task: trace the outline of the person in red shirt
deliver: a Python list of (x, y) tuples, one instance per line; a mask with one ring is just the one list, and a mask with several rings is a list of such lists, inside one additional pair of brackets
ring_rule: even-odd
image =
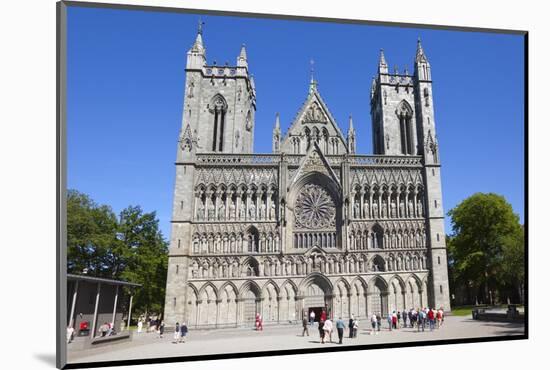
[(435, 318), (434, 309), (429, 309), (427, 314), (430, 328), (430, 331), (433, 331), (435, 324)]
[(320, 320), (324, 322), (325, 320), (326, 322), (327, 316), (326, 312), (323, 308), (321, 315)]

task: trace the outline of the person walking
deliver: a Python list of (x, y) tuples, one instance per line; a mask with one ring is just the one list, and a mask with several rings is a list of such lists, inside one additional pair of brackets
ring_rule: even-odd
[(425, 322), (426, 314), (424, 310), (419, 310), (418, 315), (418, 330), (419, 332), (421, 327), (422, 329), (423, 333), (425, 330)]
[(393, 311), (391, 319), (392, 321), (392, 328), (396, 330), (397, 330), (397, 327), (398, 319), (397, 315), (395, 311)]
[(188, 328), (185, 322), (182, 322), (180, 326), (180, 341), (184, 343), (185, 343), (185, 339), (188, 333)]
[(327, 319), (327, 314), (324, 308), (321, 313), (321, 315), (320, 320), (322, 321), (326, 321)]
[(353, 313), (349, 319), (348, 325), (349, 331), (349, 338), (353, 338), (353, 330), (354, 320), (354, 316)]
[(345, 326), (344, 319), (343, 321), (342, 317), (338, 317), (340, 318), (336, 321), (336, 326), (339, 340), (338, 344), (343, 344), (343, 338)]
[(305, 336), (306, 332), (308, 337), (309, 336), (308, 325), (308, 321), (307, 316), (304, 316), (303, 321), (303, 327), (302, 336)]
[(388, 313), (387, 318), (388, 325), (389, 327), (389, 331), (392, 331), (392, 313), (390, 313), (392, 312)]
[(159, 326), (159, 338), (163, 338), (165, 323), (164, 325), (164, 321), (161, 321), (160, 325)]
[(378, 313), (376, 314), (377, 320), (377, 332), (380, 332), (381, 330), (382, 322), (382, 318), (380, 313)]
[(311, 310), (309, 317), (310, 321), (310, 325), (313, 326), (315, 321), (315, 317), (316, 315), (314, 310)]
[(443, 321), (443, 309), (441, 308), (437, 311), (436, 316), (437, 322), (437, 326), (438, 330), (442, 325)]
[(324, 323), (323, 329), (325, 332), (325, 342), (328, 338), (330, 344), (331, 342), (332, 344), (332, 338), (333, 324), (331, 320), (329, 319), (327, 319)]
[(427, 313), (429, 325), (430, 329), (430, 331), (432, 331), (434, 330), (435, 322), (435, 312), (433, 308), (432, 308), (428, 310), (428, 315)]
[(262, 331), (263, 331), (263, 319), (260, 313), (259, 316), (259, 330)]
[(376, 331), (377, 323), (377, 317), (375, 313), (374, 312), (370, 319), (371, 321), (371, 329), (372, 327), (370, 334), (372, 335), (376, 333), (377, 334), (379, 333)]
[(399, 329), (400, 327), (401, 316), (401, 312), (399, 310), (397, 313), (397, 317), (396, 328)]
[(325, 343), (325, 332), (323, 326), (324, 328), (324, 321), (320, 320), (318, 323), (318, 327), (320, 338), (320, 343), (323, 344)]
[(353, 338), (356, 338), (357, 336), (359, 325), (359, 321), (358, 319), (354, 319), (353, 326)]
[(140, 319), (137, 324), (137, 333), (141, 333), (143, 325), (143, 323), (141, 319)]
[(180, 334), (180, 327), (179, 322), (176, 322), (174, 334), (174, 342), (172, 343), (178, 343), (179, 338)]
[(404, 310), (402, 314), (403, 320), (403, 327), (406, 328), (407, 328), (407, 325), (408, 313), (406, 309), (405, 312)]

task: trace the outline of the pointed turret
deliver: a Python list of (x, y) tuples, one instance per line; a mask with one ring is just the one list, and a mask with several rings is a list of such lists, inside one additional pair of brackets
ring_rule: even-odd
[(280, 121), (279, 114), (277, 111), (276, 115), (275, 126), (273, 130), (273, 152), (277, 154), (280, 150), (281, 133), (280, 126)]
[(314, 61), (312, 60), (310, 60), (310, 79), (309, 92), (311, 93), (317, 90), (317, 86), (318, 84), (314, 77)]
[(187, 69), (201, 69), (206, 63), (206, 49), (204, 46), (202, 36), (202, 27), (204, 23), (200, 19), (199, 21), (197, 35), (194, 43), (190, 49), (187, 54)]
[(353, 125), (353, 121), (352, 116), (350, 113), (349, 119), (349, 123), (347, 135), (347, 141), (348, 149), (350, 154), (355, 154), (356, 150), (356, 138), (355, 131)]
[(379, 59), (378, 68), (379, 81), (383, 83), (387, 83), (389, 79), (388, 75), (389, 71), (388, 69), (388, 65), (386, 61), (383, 49), (380, 49), (380, 55)]
[(431, 80), (430, 64), (421, 44), (420, 38), (418, 38), (417, 44), (417, 48), (415, 60), (415, 74), (419, 80)]
[(237, 59), (237, 66), (240, 67), (244, 67), (248, 68), (247, 54), (245, 44), (242, 44), (241, 48), (240, 53)]

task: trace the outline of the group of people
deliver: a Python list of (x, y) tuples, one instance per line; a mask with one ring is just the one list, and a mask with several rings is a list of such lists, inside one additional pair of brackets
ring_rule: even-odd
[[(437, 326), (438, 330), (443, 324), (444, 320), (444, 312), (442, 308), (439, 309), (431, 308), (416, 309), (412, 308), (410, 310), (398, 311), (392, 311), (387, 315), (388, 329), (390, 331), (408, 327), (415, 328), (419, 331), (425, 331), (426, 325), (432, 332)], [(320, 343), (332, 342), (332, 334), (335, 326), (339, 339), (338, 343), (342, 345), (344, 330), (346, 327), (345, 323), (340, 316), (335, 323), (327, 317), (326, 311), (323, 310), (318, 321), (318, 327), (320, 338)], [(382, 317), (380, 313), (373, 313), (370, 319), (371, 323), (371, 330), (369, 334), (373, 335), (377, 335), (380, 331), (382, 327)], [(302, 323), (303, 329), (302, 336), (309, 335), (309, 326), (313, 326), (316, 321), (316, 313), (312, 310), (308, 315), (304, 315)], [(356, 338), (359, 326), (359, 321), (352, 313), (348, 323), (349, 338)]]
[[(387, 319), (389, 331), (400, 329), (402, 320), (403, 324), (403, 328), (417, 328), (417, 331), (425, 331), (427, 325), (432, 332), (437, 325), (438, 330), (442, 326), (444, 319), (444, 312), (442, 308), (437, 310), (434, 308), (428, 308), (418, 309), (411, 308), (410, 310), (400, 311), (394, 311), (388, 314)], [(382, 318), (380, 314), (376, 313), (371, 316), (371, 330), (370, 334), (378, 334), (382, 325)]]
[[(181, 343), (181, 342), (185, 343), (185, 339), (189, 330), (185, 322), (180, 323), (176, 322), (174, 334), (174, 339), (173, 343)], [(164, 328), (164, 323), (162, 323), (162, 327)], [(162, 335), (161, 333), (161, 337), (162, 339)]]

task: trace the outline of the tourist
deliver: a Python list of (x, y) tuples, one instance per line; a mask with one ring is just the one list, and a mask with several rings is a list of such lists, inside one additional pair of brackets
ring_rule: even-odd
[(315, 321), (315, 312), (313, 309), (310, 313), (309, 317), (310, 321), (310, 325), (313, 326)]
[(180, 341), (184, 343), (185, 343), (185, 338), (188, 332), (188, 328), (185, 322), (182, 322), (180, 326)]
[(99, 330), (101, 334), (101, 337), (106, 337), (109, 330), (109, 324), (106, 322), (105, 322), (100, 326)]
[(160, 325), (159, 326), (159, 338), (163, 338), (164, 330), (165, 326), (164, 321), (161, 321)]
[(257, 314), (259, 315), (258, 318), (259, 323), (258, 330), (263, 331), (263, 319), (261, 315), (262, 314)]
[(352, 314), (350, 318), (348, 323), (349, 333), (349, 338), (353, 338), (353, 329), (354, 319), (354, 315)]
[(417, 326), (418, 318), (418, 311), (413, 308), (411, 314), (411, 325), (414, 329), (415, 325)]
[(180, 327), (179, 322), (176, 322), (174, 334), (174, 342), (172, 343), (178, 343), (179, 338), (180, 334)]
[(432, 331), (434, 330), (435, 322), (435, 312), (433, 308), (431, 309), (429, 309), (427, 314), (428, 320), (429, 321), (430, 331)]
[(423, 332), (425, 329), (425, 323), (426, 315), (425, 310), (419, 310), (418, 313), (418, 330), (419, 332), (421, 327)]
[(258, 313), (256, 313), (255, 320), (255, 325), (256, 331), (258, 331), (260, 327), (260, 314)]
[(305, 336), (306, 332), (308, 337), (309, 336), (308, 325), (308, 320), (306, 316), (304, 316), (303, 321), (303, 329), (302, 336)]
[(408, 318), (410, 327), (413, 328), (414, 328), (414, 308), (411, 308), (408, 313)]
[(377, 330), (376, 332), (377, 322), (377, 317), (375, 313), (373, 313), (373, 315), (371, 317), (371, 326), (372, 328), (370, 333), (371, 335), (375, 333), (378, 334)]
[(141, 333), (143, 325), (143, 323), (141, 319), (140, 319), (137, 324), (137, 333)]
[(380, 332), (381, 330), (382, 322), (382, 318), (380, 313), (378, 313), (376, 314), (377, 320), (377, 331)]
[(358, 319), (354, 319), (353, 326), (353, 337), (356, 338), (357, 336), (359, 325), (359, 321)]
[(403, 327), (406, 328), (407, 328), (407, 324), (408, 314), (407, 310), (404, 310), (402, 314), (403, 322)]
[(397, 325), (398, 319), (397, 315), (395, 311), (394, 310), (391, 316), (392, 328), (393, 329), (397, 329)]
[(342, 340), (343, 340), (344, 331), (345, 327), (345, 324), (341, 316), (339, 318), (336, 323), (337, 333), (338, 333), (339, 343), (337, 344), (343, 344)]
[(327, 339), (328, 337), (329, 343), (332, 343), (332, 338), (333, 324), (331, 320), (329, 319), (327, 319), (324, 323), (323, 329), (325, 332), (325, 339)]
[(389, 331), (392, 331), (392, 315), (393, 317), (392, 313), (388, 313), (387, 318), (388, 325), (389, 327)]
[(397, 317), (396, 328), (399, 329), (400, 327), (401, 313), (399, 310), (397, 313)]
[(319, 320), (318, 324), (318, 328), (320, 337), (320, 343), (324, 344), (325, 342), (324, 340), (325, 336), (325, 332), (323, 327), (324, 325), (324, 321), (320, 320)]
[(327, 317), (327, 314), (324, 308), (321, 313), (321, 317), (319, 318), (323, 321), (326, 321)]
[(71, 343), (73, 339), (74, 331), (74, 329), (71, 325), (67, 326), (66, 336), (67, 344)]
[(442, 326), (443, 320), (444, 312), (442, 308), (440, 308), (437, 312), (436, 316), (437, 320), (437, 325), (438, 329)]

